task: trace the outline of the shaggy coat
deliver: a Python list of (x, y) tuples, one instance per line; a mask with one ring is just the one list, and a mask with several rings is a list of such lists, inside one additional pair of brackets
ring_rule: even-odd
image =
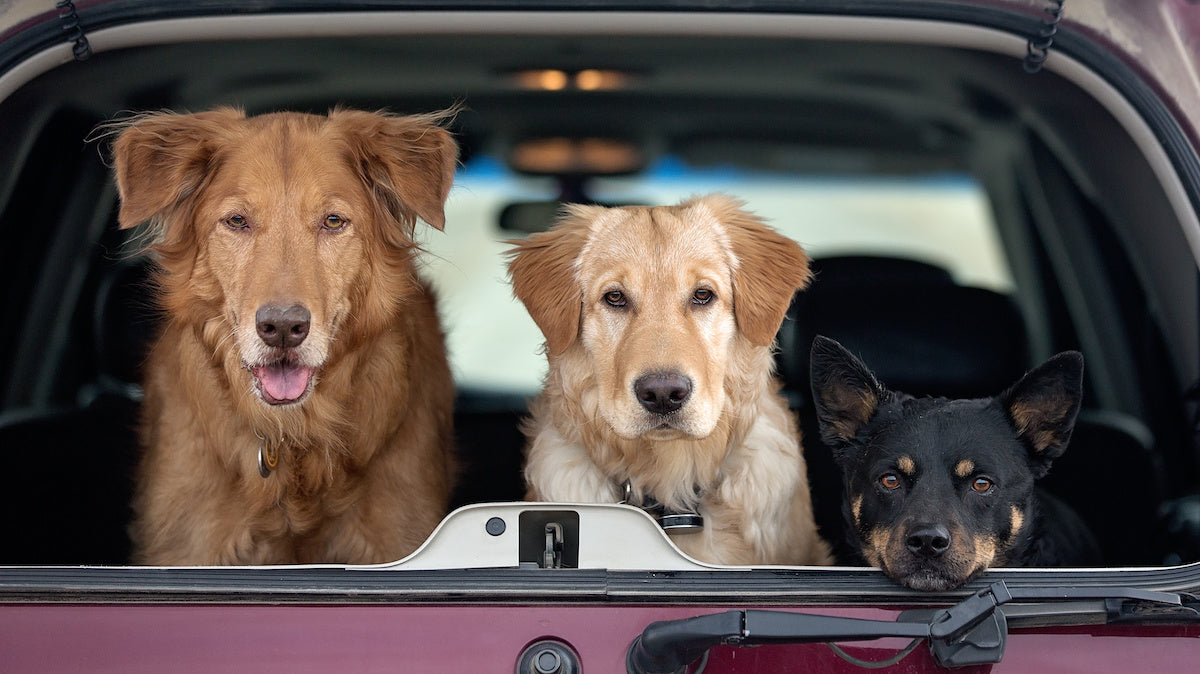
[(525, 472), (530, 500), (618, 503), (628, 480), (633, 504), (651, 499), (673, 510), (694, 510), (704, 517), (704, 530), (671, 539), (685, 552), (701, 561), (723, 564), (828, 564), (828, 548), (816, 532), (796, 423), (773, 379), (771, 345), (794, 292), (809, 282), (808, 258), (796, 243), (770, 229), (731, 198), (715, 194), (666, 208), (572, 206), (553, 230), (516, 242), (509, 269), (515, 291), (545, 335), (549, 369), (542, 394), (533, 402), (525, 430), (529, 440)]
[(417, 217), (440, 230), (444, 224), (443, 205), (453, 178), (458, 146), (440, 124), (447, 114), (405, 117), (338, 109), (325, 116), (283, 112), (250, 118), (232, 108), (194, 114), (147, 114), (120, 125), (113, 150), (122, 229), (148, 222), (149, 246), (160, 267), (155, 280), (164, 326), (145, 364), (145, 401), (141, 433), (144, 450), (135, 498), (133, 533), (136, 563), (163, 565), (386, 562), (406, 556), (424, 540), (445, 513), (452, 481), (452, 383), (432, 293), (415, 272), (413, 230)]

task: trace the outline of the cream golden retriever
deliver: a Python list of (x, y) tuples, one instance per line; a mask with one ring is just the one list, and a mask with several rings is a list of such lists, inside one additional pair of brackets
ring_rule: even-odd
[(799, 245), (769, 228), (732, 198), (712, 194), (669, 207), (625, 207), (571, 206), (555, 229), (515, 242), (509, 269), (514, 291), (545, 335), (549, 369), (542, 394), (531, 405), (525, 473), (529, 499), (550, 501), (658, 503), (668, 512), (697, 513), (704, 519), (702, 530), (672, 536), (679, 549), (702, 561), (721, 564), (829, 564), (829, 550), (815, 527), (797, 425), (773, 378), (772, 342), (794, 292), (810, 281), (808, 258)]
[(441, 125), (447, 114), (406, 117), (346, 110), (323, 115), (280, 113), (251, 117), (229, 108), (194, 114), (147, 114), (119, 125), (113, 151), (122, 228), (149, 222), (150, 247), (160, 266), (155, 282), (165, 325), (145, 364), (145, 401), (141, 433), (144, 448), (134, 505), (135, 562), (160, 565), (384, 562), (405, 556), (425, 539), (446, 511), (453, 474), (452, 435), (453, 388), (433, 296), (415, 272), (412, 235), (417, 217), (440, 230), (444, 224), (443, 206), (454, 176), (458, 146)]

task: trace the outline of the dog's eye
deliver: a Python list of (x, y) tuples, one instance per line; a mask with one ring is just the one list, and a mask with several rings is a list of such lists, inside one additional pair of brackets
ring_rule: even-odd
[(879, 478), (880, 485), (889, 490), (897, 489), (901, 483), (899, 476), (893, 473), (886, 473)]
[(224, 222), (229, 228), (237, 230), (246, 229), (249, 225), (247, 218), (244, 215), (236, 214), (226, 218)]
[(972, 482), (972, 489), (978, 493), (986, 493), (992, 489), (993, 483), (990, 479), (979, 477)]
[(702, 305), (709, 303), (714, 296), (714, 294), (711, 290), (704, 288), (699, 288), (694, 293), (691, 300), (693, 304)]
[(626, 305), (627, 301), (624, 295), (621, 291), (614, 291), (616, 290), (605, 293), (604, 300), (608, 305), (615, 307), (622, 307)]
[(334, 214), (327, 215), (322, 225), (324, 229), (335, 231), (343, 229), (348, 223), (345, 219), (338, 215)]

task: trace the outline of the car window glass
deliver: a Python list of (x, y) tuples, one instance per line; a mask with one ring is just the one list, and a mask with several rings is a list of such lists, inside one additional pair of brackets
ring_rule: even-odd
[[(697, 194), (721, 191), (737, 196), (773, 226), (800, 242), (814, 258), (853, 254), (883, 255), (927, 262), (947, 269), (958, 284), (1009, 292), (1013, 284), (985, 191), (970, 175), (954, 173), (906, 176), (806, 175), (722, 168), (695, 168), (670, 157), (631, 177), (597, 179), (589, 183), (590, 196), (603, 203), (669, 204)], [(448, 202), (445, 233), (427, 230), (420, 236), (425, 255), (424, 274), (436, 286), (457, 384), (465, 389), (526, 394), (536, 392), (546, 371), (540, 332), (512, 294), (506, 278), (504, 241), (524, 234), (499, 228), (501, 212), (510, 203), (555, 199), (557, 186), (551, 178), (518, 176), (490, 157), (474, 158), (460, 170)]]

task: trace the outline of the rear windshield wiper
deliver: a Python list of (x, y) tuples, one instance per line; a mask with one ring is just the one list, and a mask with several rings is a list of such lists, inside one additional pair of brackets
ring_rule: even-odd
[(792, 643), (828, 643), (898, 637), (927, 640), (937, 662), (944, 667), (999, 663), (1003, 655), (1008, 629), (1006, 613), (997, 607), (1013, 602), (1049, 603), (1066, 602), (1089, 602), (1105, 614), (1103, 622), (1123, 622), (1159, 619), (1181, 622), (1200, 622), (1200, 601), (1195, 596), (1127, 588), (1081, 587), (1011, 589), (1001, 580), (946, 609), (903, 612), (895, 622), (765, 610), (738, 610), (649, 624), (627, 650), (626, 665), (629, 674), (675, 674), (702, 657), (711, 648), (718, 645), (741, 646)]

